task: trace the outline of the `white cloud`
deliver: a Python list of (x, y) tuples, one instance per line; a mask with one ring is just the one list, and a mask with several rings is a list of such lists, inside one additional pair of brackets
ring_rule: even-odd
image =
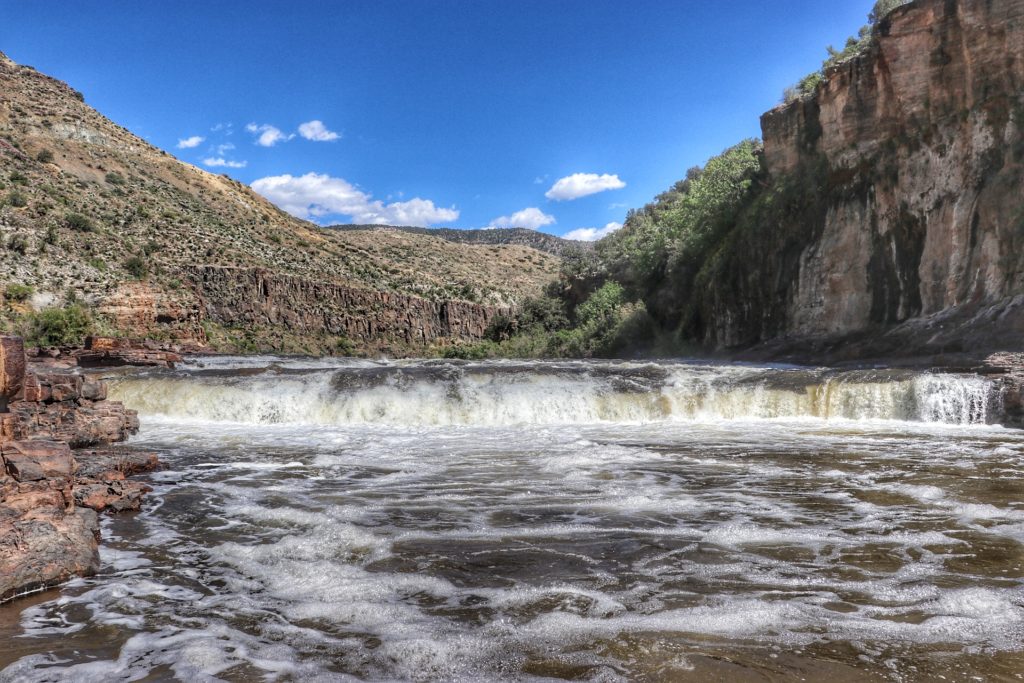
[(216, 146), (216, 156), (223, 156), (230, 151), (235, 149), (235, 145), (231, 143), (226, 143)]
[(257, 136), (256, 140), (256, 144), (265, 147), (271, 147), (280, 142), (290, 140), (295, 137), (294, 134), (287, 135), (275, 126), (268, 124), (258, 125), (252, 122), (246, 126), (246, 131)]
[(563, 239), (585, 241), (596, 241), (622, 228), (622, 224), (617, 222), (610, 222), (603, 228), (579, 228), (571, 231), (563, 235)]
[(385, 204), (380, 200), (374, 200), (367, 194), (343, 179), (311, 172), (299, 177), (288, 175), (272, 176), (259, 179), (251, 183), (254, 190), (290, 214), (306, 219), (313, 219), (333, 214), (351, 217), (353, 223), (421, 226), (456, 221), (461, 213), (455, 208), (436, 207), (431, 200), (419, 198)]
[(341, 135), (326, 128), (322, 121), (318, 120), (313, 120), (299, 125), (298, 130), (299, 134), (305, 139), (313, 141), (333, 141), (339, 139)]
[(203, 159), (203, 164), (210, 167), (245, 168), (248, 162), (244, 161), (239, 161), (227, 160), (222, 157), (211, 157)]
[(541, 227), (555, 223), (556, 219), (552, 216), (544, 213), (539, 209), (535, 207), (529, 207), (516, 212), (509, 216), (501, 216), (492, 220), (488, 227), (495, 228), (509, 228), (518, 227), (536, 230)]
[(191, 136), (191, 137), (180, 139), (177, 144), (177, 148), (182, 149), (189, 149), (197, 147), (204, 142), (206, 138), (201, 136)]
[(572, 200), (604, 191), (624, 188), (626, 184), (617, 175), (607, 174), (600, 175), (594, 174), (576, 173), (560, 179), (544, 194), (547, 198), (557, 201)]

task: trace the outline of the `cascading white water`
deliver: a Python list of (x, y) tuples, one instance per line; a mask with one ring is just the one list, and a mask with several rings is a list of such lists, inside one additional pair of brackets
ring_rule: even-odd
[(439, 681), (815, 680), (856, 681), (1013, 680), (1024, 668), (1024, 578), (1024, 432), (976, 425), (992, 419), (994, 385), (982, 377), (924, 372), (715, 366), (694, 363), (367, 361), (260, 358), (208, 358), (174, 371), (127, 371), (115, 379), (110, 395), (141, 411), (141, 430), (127, 446), (156, 451), (167, 468), (147, 476), (154, 489), (139, 515), (107, 516), (99, 575), (67, 586), (55, 598), (27, 605), (14, 627), (0, 618), (0, 681), (214, 680)]
[(367, 364), (299, 369), (277, 368), (257, 373), (207, 371), (122, 377), (113, 384), (112, 395), (144, 415), (248, 424), (320, 424), (464, 425), (567, 424), (775, 418), (868, 419), (963, 424), (986, 423), (992, 385), (982, 377), (931, 373), (849, 371), (845, 372), (674, 364), (558, 363), (519, 365), (504, 363), (457, 364), (428, 362), (419, 364)]

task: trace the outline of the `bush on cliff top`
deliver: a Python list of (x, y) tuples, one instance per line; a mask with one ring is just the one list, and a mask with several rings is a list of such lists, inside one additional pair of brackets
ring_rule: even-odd
[(813, 94), (820, 83), (825, 80), (825, 73), (831, 68), (863, 52), (871, 42), (877, 25), (894, 10), (913, 1), (911, 0), (878, 0), (868, 16), (869, 24), (862, 27), (859, 31), (857, 37), (849, 37), (842, 50), (837, 50), (831, 45), (827, 47), (828, 56), (824, 60), (820, 69), (806, 76), (795, 86), (791, 86), (784, 91), (783, 101), (789, 103), (803, 96)]

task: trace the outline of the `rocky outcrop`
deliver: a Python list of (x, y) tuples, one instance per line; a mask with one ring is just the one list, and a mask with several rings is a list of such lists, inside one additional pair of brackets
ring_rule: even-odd
[(87, 337), (84, 348), (73, 352), (77, 364), (82, 367), (142, 366), (172, 368), (183, 360), (179, 353), (167, 350), (156, 343), (142, 342), (118, 338), (96, 337)]
[(99, 569), (97, 511), (138, 509), (147, 486), (124, 479), (127, 475), (156, 468), (158, 463), (154, 455), (106, 448), (73, 452), (72, 446), (105, 445), (123, 440), (138, 428), (137, 416), (119, 403), (107, 401), (104, 383), (70, 371), (28, 367), (21, 339), (0, 336), (0, 392), (6, 409), (0, 412), (0, 602)]
[(170, 331), (175, 339), (182, 342), (202, 343), (206, 341), (204, 331), (201, 325), (201, 312), (194, 297), (181, 293), (176, 298), (146, 282), (129, 282), (118, 285), (97, 307), (97, 312), (112, 321), (116, 328), (127, 334), (143, 337), (162, 327)]
[[(1024, 318), (1024, 214), (1020, 195), (1024, 174), (1024, 0), (916, 0), (892, 12), (875, 29), (875, 38), (864, 52), (830, 69), (815, 93), (767, 113), (762, 120), (765, 160), (771, 182), (791, 189), (786, 198), (801, 211), (764, 224), (756, 240), (735, 247), (746, 267), (707, 295), (701, 316), (708, 321), (704, 341), (721, 349), (771, 340), (849, 339), (853, 335), (888, 336), (889, 351), (923, 353), (1020, 347)], [(861, 344), (864, 355), (872, 352), (870, 344)]]
[(415, 348), (446, 340), (464, 341), (481, 339), (493, 317), (508, 310), (461, 301), (432, 302), (422, 298), (378, 290), (356, 288), (329, 282), (278, 274), (261, 269), (204, 266), (192, 270), (194, 282), (202, 297), (204, 314), (213, 321), (226, 326), (265, 327), (282, 327), (297, 333), (327, 333), (367, 346), (395, 345), (404, 348)]

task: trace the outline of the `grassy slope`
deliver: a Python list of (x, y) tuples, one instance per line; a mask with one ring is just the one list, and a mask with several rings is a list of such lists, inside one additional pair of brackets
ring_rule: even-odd
[[(147, 288), (161, 297), (187, 305), (195, 298), (188, 284), (186, 267), (203, 264), (257, 267), (305, 277), (422, 296), (431, 300), (462, 299), (499, 304), (513, 303), (539, 291), (557, 272), (558, 258), (525, 246), (458, 244), (426, 234), (329, 231), (287, 215), (237, 181), (193, 167), (152, 146), (89, 107), (72, 88), (29, 67), (16, 65), (0, 53), (0, 283), (32, 285), (36, 307), (48, 301), (62, 302), (70, 292), (90, 304), (100, 304), (139, 276), (131, 272), (132, 256), (145, 265)], [(70, 213), (88, 217), (92, 231), (74, 230), (68, 223)]]

